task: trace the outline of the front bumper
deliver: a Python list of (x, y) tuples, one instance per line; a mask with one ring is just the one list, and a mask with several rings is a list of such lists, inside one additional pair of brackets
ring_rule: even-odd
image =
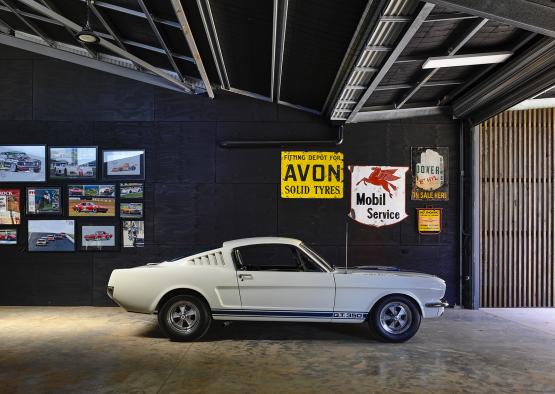
[(429, 308), (438, 308), (442, 307), (444, 308), (449, 306), (448, 302), (444, 299), (442, 299), (437, 302), (430, 303), (426, 303), (425, 306)]

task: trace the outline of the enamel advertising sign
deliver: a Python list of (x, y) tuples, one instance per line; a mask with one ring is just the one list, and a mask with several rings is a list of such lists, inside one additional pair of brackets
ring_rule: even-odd
[(349, 216), (358, 222), (367, 225), (378, 227), (394, 224), (404, 220), (407, 216), (405, 209), (405, 178), (408, 167), (374, 166), (350, 166), (349, 169), (352, 173), (351, 182), (351, 208)]
[(449, 197), (448, 172), (448, 148), (444, 147), (412, 147), (412, 165), (413, 174), (412, 191), (411, 196), (413, 200), (438, 201), (447, 201)]
[(281, 198), (342, 199), (343, 197), (343, 154), (339, 152), (316, 152), (289, 151), (281, 153)]

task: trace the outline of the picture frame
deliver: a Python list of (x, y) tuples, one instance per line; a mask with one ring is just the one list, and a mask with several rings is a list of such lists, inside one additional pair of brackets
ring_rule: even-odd
[(103, 164), (103, 180), (145, 180), (145, 149), (128, 149), (126, 150), (103, 150), (102, 154)]
[(5, 183), (19, 183), (24, 182), (29, 183), (42, 182), (46, 182), (46, 172), (47, 168), (46, 151), (46, 145), (29, 145), (22, 144), (18, 145), (0, 145), (0, 182)]
[(62, 188), (58, 186), (41, 186), (37, 187), (26, 187), (26, 215), (32, 216), (37, 215), (62, 215), (63, 213)]
[(17, 225), (21, 224), (21, 190), (18, 188), (0, 188), (0, 225)]
[(145, 233), (144, 220), (137, 220), (135, 221), (131, 220), (129, 221), (122, 221), (121, 231), (122, 237), (122, 248), (144, 248)]
[(140, 219), (144, 217), (144, 204), (141, 202), (120, 202), (119, 206), (120, 212), (120, 217), (123, 219)]
[(98, 147), (94, 146), (73, 146), (67, 147), (53, 146), (48, 148), (48, 171), (50, 180), (88, 180), (95, 181), (98, 177)]
[(1, 227), (3, 228), (0, 228), (0, 247), (11, 246), (17, 245), (18, 243), (18, 228), (14, 227), (6, 228)]
[(79, 224), (79, 251), (91, 252), (95, 251), (99, 252), (106, 251), (116, 251), (120, 249), (119, 242), (119, 230), (118, 225), (112, 222), (106, 223), (99, 223), (86, 221)]
[(116, 217), (116, 184), (70, 184), (67, 188), (67, 211), (69, 217)]
[(119, 196), (120, 200), (144, 200), (144, 183), (120, 183), (119, 188)]
[(27, 248), (28, 252), (75, 252), (76, 248), (75, 220), (63, 219), (41, 219), (39, 220), (31, 219), (27, 221), (28, 227), (28, 241)]

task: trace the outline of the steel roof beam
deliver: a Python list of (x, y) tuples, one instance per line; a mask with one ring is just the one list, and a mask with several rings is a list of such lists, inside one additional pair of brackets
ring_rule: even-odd
[(19, 10), (12, 6), (9, 0), (0, 0), (0, 3), (4, 4), (6, 7), (32, 31), (49, 45), (49, 46), (54, 47), (54, 41), (44, 33), (41, 29), (31, 22), (27, 20), (24, 16), (20, 14)]
[(447, 21), (455, 21), (460, 20), (480, 18), (479, 16), (467, 14), (453, 13), (450, 13), (446, 14), (436, 14), (428, 15), (430, 16), (426, 19), (425, 23), (429, 23)]
[(275, 103), (280, 102), (282, 77), (283, 71), (284, 54), (288, 12), (288, 0), (275, 0), (274, 6), (277, 10), (275, 29), (275, 53), (273, 56), (273, 84), (272, 98)]
[(508, 24), (512, 26), (542, 34), (551, 37), (555, 37), (555, 8), (543, 5), (533, 1), (525, 0), (512, 0), (508, 1), (490, 0), (427, 0), (432, 3), (455, 10)]
[[(170, 0), (177, 18), (181, 26), (181, 29), (193, 57), (199, 73), (205, 86), (206, 92), (210, 98), (214, 98), (214, 93), (207, 74), (201, 57), (199, 52), (191, 29), (189, 24), (183, 7), (180, 0)], [(142, 3), (143, 3), (143, 0), (138, 0)]]
[(100, 22), (106, 31), (111, 35), (113, 39), (120, 48), (124, 50), (128, 50), (127, 49), (122, 41), (119, 34), (116, 29), (104, 16), (96, 6), (94, 0), (90, 4), (91, 9), (96, 17)]
[(387, 59), (373, 78), (370, 84), (353, 109), (346, 122), (351, 122), (359, 111), (364, 105), (368, 99), (379, 85), (396, 60), (401, 54), (427, 17), (434, 8), (434, 4), (428, 3), (424, 3), (420, 7), (416, 16), (411, 24), (407, 28), (394, 49), (389, 55)]
[(164, 51), (169, 62), (172, 68), (178, 76), (180, 80), (184, 80), (184, 78), (172, 55), (172, 54), (160, 32), (149, 11), (146, 5), (143, 0), (137, 0), (137, 1), (143, 12), (158, 42)]
[(352, 123), (362, 122), (383, 121), (411, 118), (416, 117), (446, 114), (450, 113), (450, 107), (432, 106), (427, 107), (419, 107), (411, 108), (368, 111), (362, 111), (358, 112), (351, 122)]
[[(377, 91), (398, 90), (405, 89), (414, 89), (419, 85), (409, 84), (392, 84), (390, 85), (380, 85), (374, 90)], [(463, 82), (459, 80), (445, 80), (443, 81), (429, 81), (423, 84), (421, 87), (429, 87), (446, 86), (459, 85)]]
[[(454, 56), (474, 35), (478, 33), (481, 28), (488, 22), (488, 19), (480, 19), (482, 20), (475, 21), (462, 37), (455, 42), (453, 44), (447, 52), (447, 56)], [(427, 71), (425, 75), (410, 92), (407, 93), (396, 106), (398, 108), (402, 108), (406, 104), (408, 100), (416, 94), (422, 87), (427, 86), (428, 81), (441, 69), (438, 68)]]
[[(95, 5), (102, 8), (122, 13), (140, 18), (147, 19), (147, 15), (145, 13), (135, 10), (113, 4), (103, 1), (95, 1)], [(158, 23), (171, 27), (178, 29), (182, 29), (181, 28), (180, 24), (174, 21), (164, 19), (156, 17), (157, 16), (152, 16), (153, 20)], [(86, 0), (77, 0), (82, 2), (86, 2)]]
[[(103, 38), (99, 38), (99, 45), (120, 56), (165, 79), (179, 87), (185, 92), (194, 93), (194, 84), (190, 81), (179, 81), (158, 68), (128, 52), (115, 45)], [(76, 32), (80, 31), (82, 27), (76, 23), (44, 6), (35, 0), (19, 0), (19, 1), (38, 12), (50, 18), (55, 19)]]
[(208, 0), (197, 0), (197, 5), (205, 31), (218, 75), (222, 89), (229, 90), (230, 88), (230, 84), (220, 44), (210, 6)]

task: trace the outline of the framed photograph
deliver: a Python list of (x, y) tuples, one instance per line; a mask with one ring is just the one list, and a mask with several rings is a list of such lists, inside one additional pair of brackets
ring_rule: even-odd
[(95, 180), (97, 177), (97, 147), (49, 147), (49, 179), (90, 179)]
[(46, 182), (46, 145), (0, 145), (0, 182)]
[(62, 214), (61, 189), (60, 187), (27, 187), (26, 191), (27, 193), (27, 198), (26, 213), (29, 215), (50, 215), (48, 214), (57, 215)]
[(15, 224), (17, 225), (21, 223), (21, 206), (20, 189), (0, 189), (0, 224)]
[(75, 251), (75, 220), (28, 220), (28, 252), (71, 252)]
[(115, 225), (102, 225), (84, 224), (81, 226), (80, 237), (81, 241), (80, 246), (80, 250), (89, 251), (107, 251), (116, 250), (118, 244), (116, 238), (117, 230)]
[(123, 218), (142, 218), (143, 216), (143, 203), (137, 203), (134, 202), (130, 203), (120, 203), (120, 217)]
[(17, 245), (18, 239), (18, 232), (17, 228), (0, 228), (0, 246), (9, 245)]
[(121, 183), (120, 186), (120, 194), (119, 192), (120, 199), (144, 199), (144, 183)]
[(145, 149), (141, 150), (103, 150), (103, 169), (104, 179), (125, 180), (145, 180)]
[(144, 247), (144, 239), (145, 235), (144, 230), (144, 221), (122, 221), (122, 230), (123, 248), (135, 248)]
[(69, 217), (101, 217), (106, 216), (111, 217), (116, 216), (115, 185), (111, 184), (103, 184), (101, 185), (68, 185), (68, 197), (67, 201), (68, 207)]

